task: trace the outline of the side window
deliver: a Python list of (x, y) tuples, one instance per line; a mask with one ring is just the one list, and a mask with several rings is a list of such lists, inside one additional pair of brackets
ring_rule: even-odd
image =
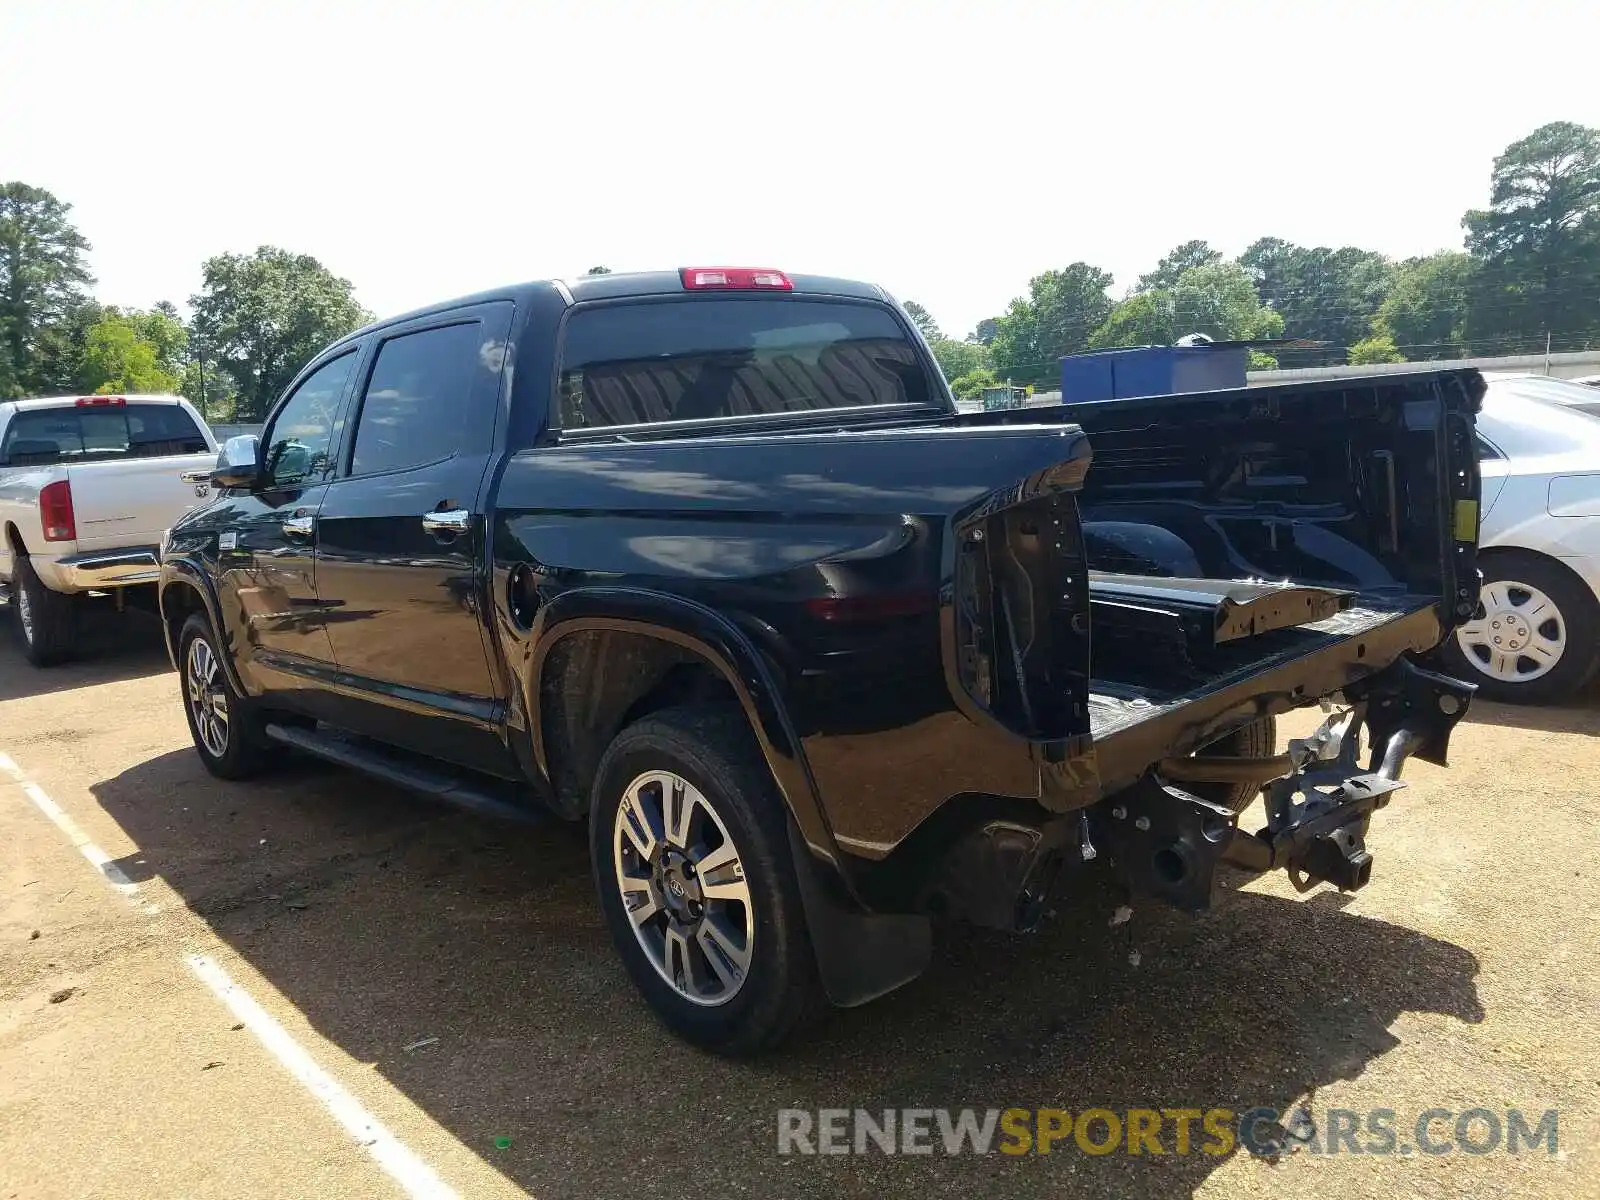
[(489, 431), (477, 428), (485, 416), (473, 410), (470, 396), (482, 336), (477, 321), (398, 336), (385, 341), (380, 348), (360, 407), (351, 466), (352, 476), (402, 470), (437, 461), (463, 451), (474, 450), (486, 442)]
[(1476, 439), (1478, 456), (1479, 461), (1503, 459), (1502, 454), (1486, 441), (1482, 435), (1478, 434)]
[(330, 459), (337, 437), (336, 421), (340, 402), (357, 356), (353, 351), (323, 365), (303, 381), (279, 411), (270, 430), (264, 458), (264, 472), (276, 487), (287, 487), (320, 481), (330, 468)]

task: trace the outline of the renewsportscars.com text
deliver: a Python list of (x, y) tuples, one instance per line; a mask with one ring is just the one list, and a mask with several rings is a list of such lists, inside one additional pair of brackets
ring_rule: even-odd
[(780, 1154), (1024, 1155), (1063, 1152), (1093, 1155), (1228, 1155), (1237, 1148), (1262, 1158), (1289, 1153), (1399, 1155), (1558, 1153), (1559, 1113), (1551, 1109), (1529, 1116), (1519, 1109), (1427, 1109), (1406, 1118), (1391, 1109), (1327, 1109), (1316, 1119), (1304, 1108), (1282, 1113), (1268, 1106), (1239, 1111), (1226, 1108), (1088, 1109), (1004, 1108), (780, 1109), (777, 1121), (777, 1149)]

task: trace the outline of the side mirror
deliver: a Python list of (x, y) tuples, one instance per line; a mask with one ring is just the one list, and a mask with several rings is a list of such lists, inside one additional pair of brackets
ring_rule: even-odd
[(234, 488), (253, 488), (260, 482), (259, 439), (252, 434), (228, 438), (218, 456), (217, 463), (210, 476), (212, 486), (219, 489)]

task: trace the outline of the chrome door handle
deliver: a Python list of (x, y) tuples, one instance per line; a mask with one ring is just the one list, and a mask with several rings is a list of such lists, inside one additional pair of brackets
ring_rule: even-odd
[(315, 516), (297, 514), (284, 519), (282, 523), (282, 530), (286, 538), (294, 539), (311, 537), (314, 529)]
[(463, 509), (431, 511), (422, 517), (422, 524), (425, 531), (435, 536), (452, 536), (466, 534), (471, 527), (472, 513)]

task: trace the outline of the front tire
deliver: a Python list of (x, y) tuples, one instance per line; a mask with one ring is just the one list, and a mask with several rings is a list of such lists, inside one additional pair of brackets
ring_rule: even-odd
[(747, 1054), (774, 1047), (791, 1032), (818, 996), (816, 971), (793, 866), (783, 802), (738, 710), (679, 708), (652, 715), (622, 730), (599, 764), (592, 797), (591, 853), (601, 909), (612, 939), (633, 982), (662, 1021), (680, 1037), (721, 1054)]
[(42, 668), (59, 664), (69, 658), (76, 627), (77, 597), (54, 591), (45, 585), (34, 570), (27, 556), (19, 554), (14, 559), (14, 586), (13, 604), (18, 632), (25, 656), (33, 666)]
[(208, 773), (232, 781), (247, 778), (260, 771), (267, 743), (262, 731), (263, 723), (251, 701), (234, 690), (222, 663), (217, 641), (207, 618), (199, 612), (190, 615), (180, 631), (180, 679), (185, 709), (195, 747)]
[(1566, 698), (1593, 678), (1600, 656), (1600, 644), (1596, 638), (1600, 607), (1588, 587), (1577, 576), (1556, 561), (1531, 552), (1511, 551), (1485, 555), (1480, 561), (1484, 582), (1476, 615), (1446, 639), (1440, 654), (1450, 673), (1475, 684), (1488, 699), (1510, 703), (1545, 704)]

